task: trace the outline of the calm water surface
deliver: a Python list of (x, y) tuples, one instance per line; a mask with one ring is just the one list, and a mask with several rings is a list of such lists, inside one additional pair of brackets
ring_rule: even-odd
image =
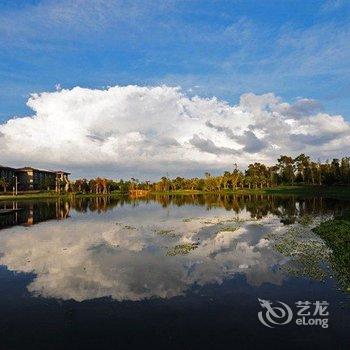
[[(21, 208), (17, 213), (0, 216), (0, 348), (96, 348), (119, 349), (144, 347), (189, 349), (200, 348), (321, 348), (348, 349), (350, 344), (350, 297), (338, 283), (333, 271), (325, 258), (330, 253), (328, 247), (310, 230), (317, 224), (350, 209), (350, 202), (320, 198), (307, 198), (263, 196), (161, 196), (135, 199), (127, 198), (116, 199), (98, 198), (52, 201), (0, 202), (0, 208)], [(297, 326), (295, 322), (297, 301), (328, 301), (329, 327), (313, 326)], [(293, 309), (294, 316), (290, 323), (269, 328), (261, 324), (257, 313), (262, 310), (258, 299), (284, 302)]]

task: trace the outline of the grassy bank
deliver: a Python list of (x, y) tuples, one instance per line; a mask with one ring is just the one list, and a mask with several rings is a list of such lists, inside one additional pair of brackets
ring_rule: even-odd
[(324, 222), (312, 230), (323, 239), (327, 245), (332, 250), (331, 259), (331, 265), (342, 288), (348, 292), (350, 292), (350, 213), (347, 213), (347, 215)]
[(283, 187), (266, 189), (265, 192), (267, 194), (279, 194), (283, 195), (284, 194), (289, 195), (291, 194), (301, 196), (314, 196), (330, 198), (349, 199), (350, 201), (350, 187), (342, 186), (289, 186), (287, 187)]
[(123, 193), (114, 191), (112, 194), (99, 194), (89, 193), (85, 194), (79, 193), (67, 193), (58, 195), (57, 193), (53, 192), (49, 192), (45, 191), (45, 192), (34, 193), (22, 194), (18, 194), (17, 196), (9, 195), (0, 195), (0, 201), (26, 200), (46, 199), (71, 198), (97, 197), (115, 196), (119, 196), (124, 194)]
[[(340, 186), (278, 186), (280, 187), (257, 189), (238, 189), (234, 191), (230, 190), (225, 190), (213, 192), (194, 190), (182, 190), (158, 192), (151, 192), (151, 194), (158, 195), (198, 195), (196, 194), (217, 195), (233, 194), (240, 195), (285, 195), (308, 196), (313, 196), (329, 198), (344, 199), (350, 199), (350, 187)], [(85, 194), (79, 193), (70, 193), (58, 195), (57, 193), (44, 191), (37, 193), (22, 193), (16, 196), (10, 195), (0, 195), (0, 201), (25, 200), (30, 199), (65, 198), (76, 197), (74, 198), (91, 197), (116, 196), (126, 195), (119, 191), (114, 191), (110, 194), (99, 194), (89, 193)]]
[(308, 196), (315, 196), (329, 198), (346, 199), (350, 199), (350, 187), (340, 186), (278, 186), (280, 187), (257, 189), (238, 189), (234, 191), (230, 190), (213, 192), (194, 190), (181, 190), (162, 192), (151, 192), (154, 194), (170, 194), (183, 195), (206, 194), (220, 194), (224, 195), (226, 194), (249, 195), (259, 194), (266, 195), (270, 194), (273, 195), (285, 195)]

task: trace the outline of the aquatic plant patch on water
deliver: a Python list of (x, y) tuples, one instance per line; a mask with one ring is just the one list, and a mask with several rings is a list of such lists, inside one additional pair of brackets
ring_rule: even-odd
[(221, 233), (222, 232), (233, 232), (237, 230), (237, 228), (238, 230), (240, 226), (230, 225), (231, 226), (227, 226), (220, 228)]
[(273, 233), (266, 236), (266, 238), (273, 240), (275, 249), (280, 253), (287, 257), (291, 258), (288, 264), (287, 264), (282, 268), (291, 275), (306, 277), (318, 280), (323, 280), (327, 275), (327, 265), (331, 252), (325, 243), (319, 238), (313, 234), (310, 230), (305, 227), (296, 226), (287, 230), (285, 233)]
[(177, 245), (174, 247), (168, 250), (166, 254), (168, 256), (186, 255), (188, 254), (193, 250), (197, 248), (198, 248), (199, 243), (185, 243), (187, 244), (183, 244)]
[(256, 221), (252, 219), (247, 220), (247, 219), (232, 218), (228, 218), (222, 217), (223, 218), (217, 217), (213, 218), (210, 218), (199, 222), (204, 225), (222, 225), (234, 223), (242, 223), (250, 221)]
[[(239, 218), (234, 218), (230, 219), (225, 219), (225, 222), (239, 222), (240, 220)], [(241, 221), (245, 221), (243, 220), (241, 220)]]
[(264, 225), (262, 223), (256, 222), (251, 224), (254, 226), (263, 227)]
[(300, 217), (298, 221), (301, 225), (305, 226), (309, 226), (310, 225), (314, 222), (314, 218), (310, 215), (309, 214), (305, 214)]
[(171, 229), (166, 230), (164, 229), (162, 230), (156, 230), (156, 233), (162, 235), (167, 235), (175, 231)]
[(211, 219), (213, 220), (200, 221), (200, 224), (205, 225), (218, 225), (222, 223), (217, 219)]
[(350, 221), (346, 220), (337, 219), (333, 220), (329, 220), (322, 223), (313, 229), (314, 232), (321, 237), (332, 251), (330, 259), (331, 265), (342, 288), (349, 292), (350, 292)]
[(186, 222), (190, 222), (194, 219), (192, 218), (185, 218), (181, 221)]
[(176, 237), (179, 235), (172, 229), (162, 229), (158, 230), (155, 230), (155, 233), (161, 236), (172, 237)]

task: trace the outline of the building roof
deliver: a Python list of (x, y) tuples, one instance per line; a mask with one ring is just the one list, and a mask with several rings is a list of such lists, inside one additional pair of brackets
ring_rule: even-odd
[(4, 166), (0, 164), (0, 168), (4, 169), (8, 169), (11, 170), (16, 171), (16, 169), (11, 167), (5, 166)]
[(63, 171), (64, 170), (59, 170), (57, 171), (53, 171), (56, 173), (61, 173), (66, 175), (70, 175), (71, 173)]
[(32, 167), (26, 166), (21, 168), (15, 169), (12, 170), (21, 171), (27, 171), (31, 170), (36, 171), (48, 173), (59, 174), (61, 173), (67, 175), (71, 175), (69, 174), (71, 173), (60, 170), (59, 171), (44, 169), (34, 168)]
[(53, 173), (55, 172), (53, 171), (52, 171), (45, 169), (40, 169), (27, 166), (24, 167), (16, 169), (18, 171), (25, 171), (34, 170), (42, 172)]

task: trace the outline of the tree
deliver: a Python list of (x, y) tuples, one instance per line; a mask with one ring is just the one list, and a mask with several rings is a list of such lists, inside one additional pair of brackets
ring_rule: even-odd
[(222, 181), (223, 189), (226, 190), (228, 189), (228, 186), (232, 183), (232, 179), (231, 176), (232, 176), (229, 171), (225, 171), (222, 177)]
[(246, 175), (244, 179), (244, 183), (247, 185), (249, 189), (251, 189), (252, 181), (252, 177), (248, 175)]
[(268, 175), (268, 182), (270, 186), (267, 187), (272, 187), (277, 186), (278, 182), (278, 169), (279, 169), (277, 165), (266, 168), (267, 169)]
[(283, 182), (290, 183), (291, 183), (293, 187), (294, 183), (294, 177), (295, 179), (294, 170), (294, 161), (292, 157), (281, 155), (279, 159), (278, 160), (278, 164), (280, 172), (281, 177)]
[(177, 176), (179, 177), (177, 177), (173, 180), (172, 181), (173, 188), (176, 190), (181, 189), (183, 189), (185, 186), (185, 180), (181, 177)]
[(208, 191), (213, 191), (220, 190), (221, 182), (221, 178), (216, 178), (212, 176), (211, 175), (210, 173), (206, 172), (204, 182), (205, 180), (205, 190)]
[(346, 184), (349, 185), (350, 183), (350, 157), (345, 157), (341, 159), (340, 171), (342, 184)]
[(265, 185), (267, 184), (267, 180), (268, 172), (266, 167), (264, 164), (258, 163), (256, 161), (256, 163), (248, 165), (248, 169), (246, 171), (246, 175), (250, 177), (250, 181), (252, 185), (253, 184), (254, 188), (260, 187), (261, 188)]
[(333, 159), (331, 163), (331, 169), (332, 183), (339, 183), (341, 180), (341, 173), (340, 168), (339, 159)]
[(73, 189), (78, 192), (82, 192), (83, 187), (84, 183), (84, 180), (82, 179), (78, 179), (74, 182), (73, 187)]
[(234, 190), (236, 190), (238, 182), (241, 176), (241, 174), (239, 170), (238, 169), (237, 164), (234, 164), (234, 169), (230, 177), (231, 182), (233, 191)]
[[(154, 190), (163, 192), (178, 190), (196, 190), (213, 192), (217, 192), (231, 190), (235, 191), (238, 188), (248, 187), (249, 189), (254, 188), (274, 187), (280, 184), (287, 184), (302, 183), (316, 185), (330, 185), (337, 184), (350, 185), (350, 157), (344, 157), (340, 160), (335, 158), (331, 161), (312, 161), (309, 156), (302, 153), (293, 159), (292, 157), (285, 155), (281, 155), (276, 165), (270, 166), (257, 162), (249, 164), (247, 168), (243, 173), (235, 163), (232, 172), (228, 171), (224, 171), (221, 175), (213, 176), (210, 172), (206, 172), (204, 177), (186, 178), (178, 176), (172, 180), (167, 176), (163, 176), (158, 182), (142, 181), (132, 177), (130, 181), (119, 180), (119, 181), (103, 178), (89, 179), (77, 179), (73, 184), (74, 191), (86, 193), (107, 194), (114, 190), (118, 190), (123, 193), (127, 193), (131, 190), (145, 190), (150, 191)], [(4, 178), (0, 178), (0, 187), (6, 192), (8, 186), (13, 185)], [(44, 178), (41, 182), (39, 188), (46, 188), (52, 187), (49, 181)], [(58, 189), (62, 190), (66, 182), (57, 181)]]
[(296, 168), (298, 173), (297, 176), (299, 175), (304, 183), (307, 182), (308, 182), (309, 179), (307, 175), (310, 175), (309, 169), (310, 165), (310, 157), (305, 155), (306, 154), (301, 154), (293, 160), (296, 165)]
[(7, 192), (7, 187), (9, 186), (9, 182), (4, 178), (0, 178), (0, 185), (3, 189), (3, 192)]
[(55, 184), (55, 182), (54, 178), (50, 177), (45, 177), (40, 184), (40, 189), (45, 190), (49, 190), (54, 188)]

